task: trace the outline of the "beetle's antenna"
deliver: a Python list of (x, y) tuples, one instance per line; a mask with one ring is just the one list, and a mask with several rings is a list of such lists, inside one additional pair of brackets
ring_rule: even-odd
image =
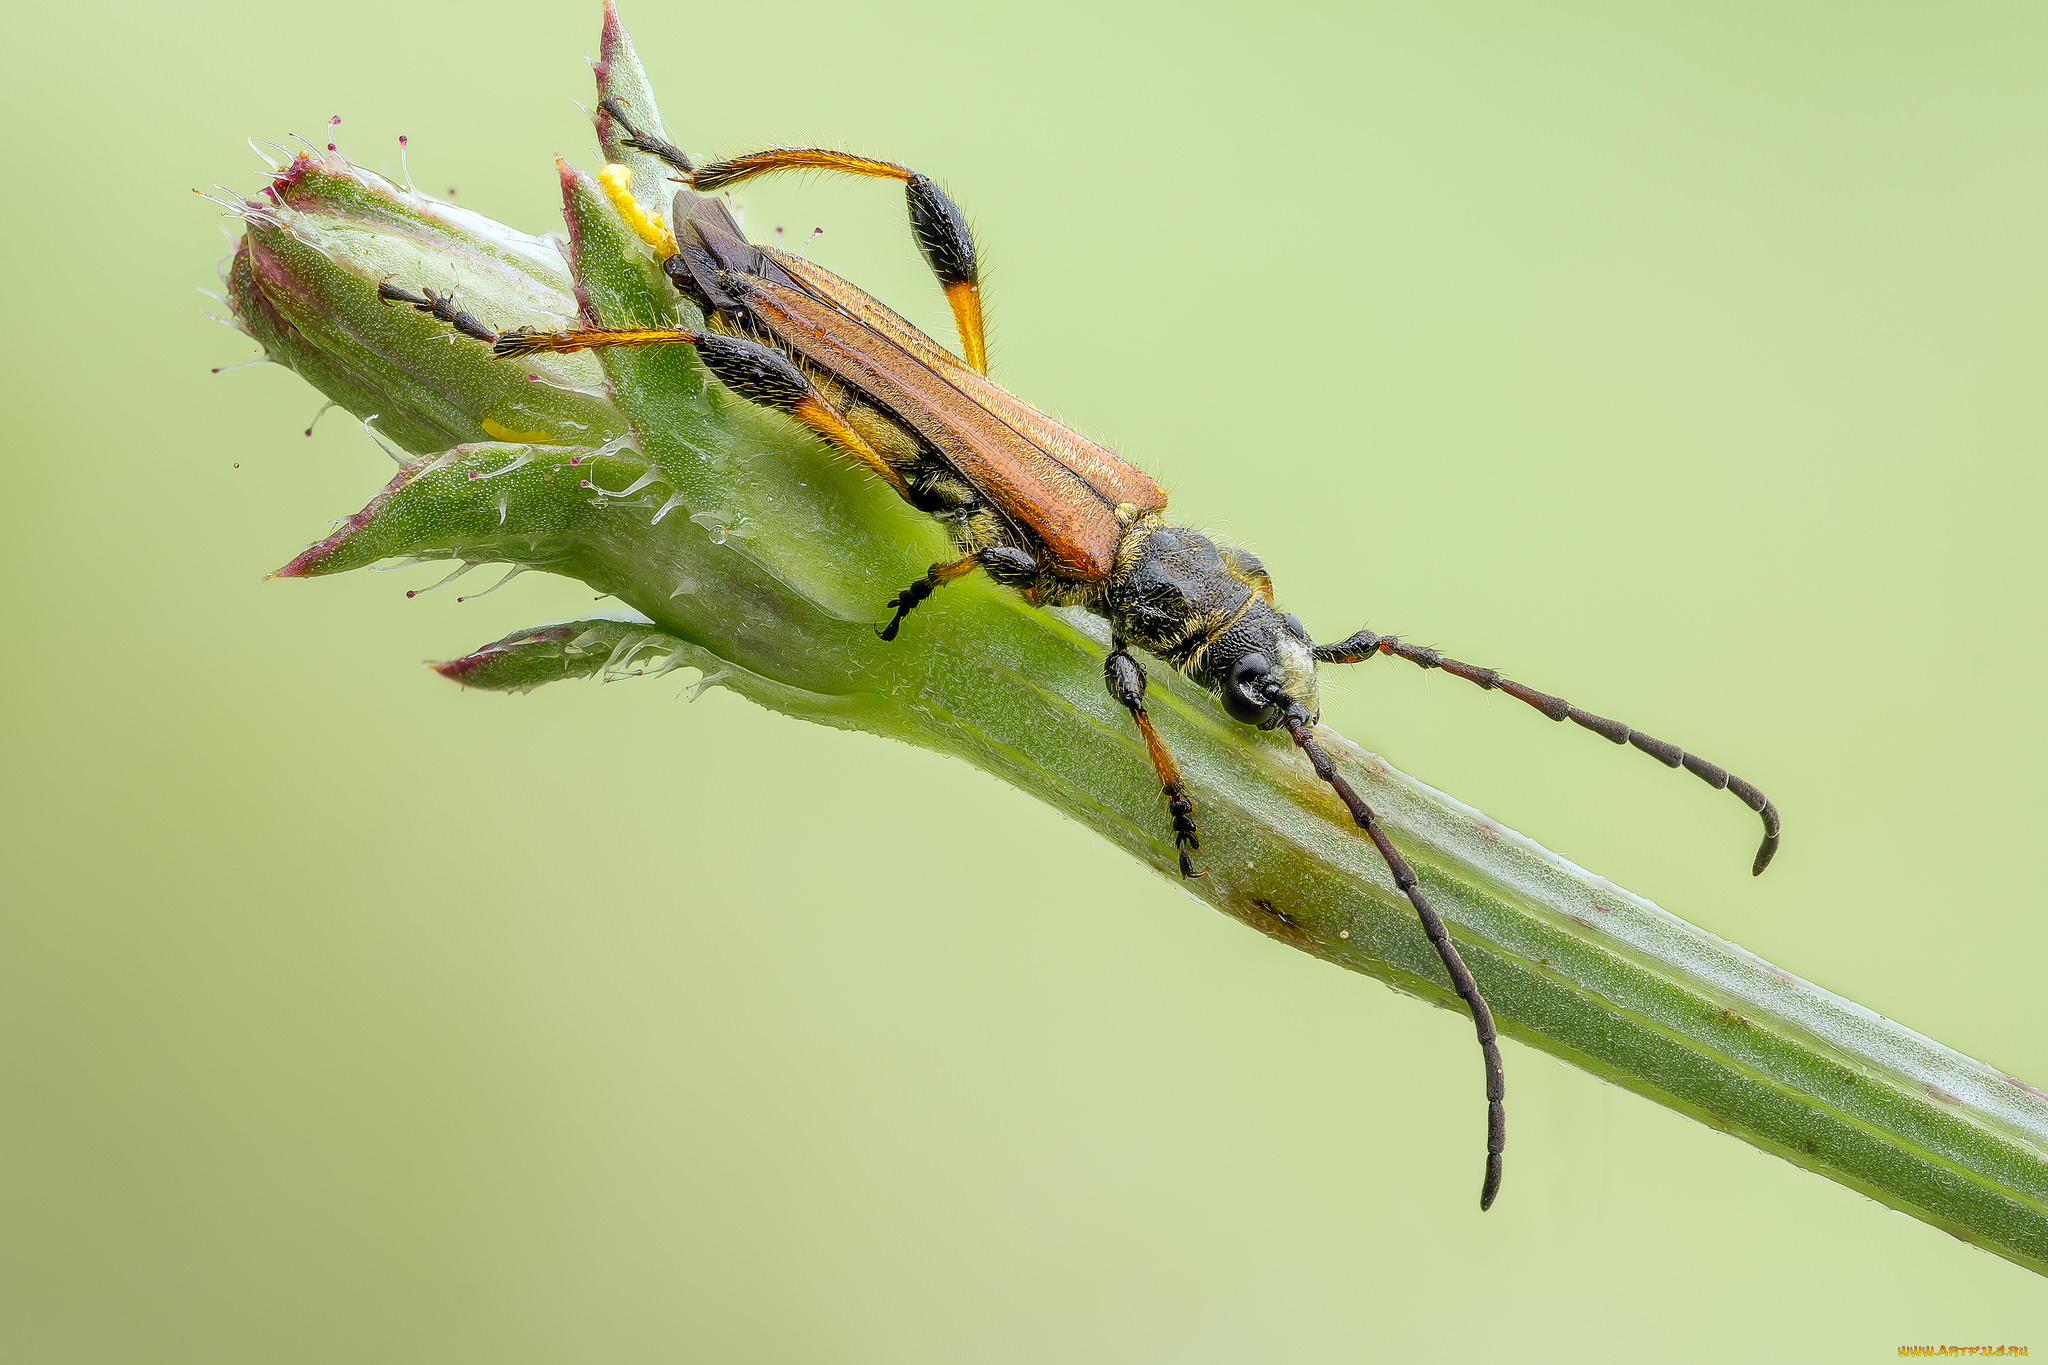
[(1294, 741), (1304, 752), (1320, 779), (1333, 789), (1359, 826), (1367, 833), (1387, 866), (1397, 887), (1405, 893), (1448, 973), (1457, 994), (1468, 1004), (1486, 1067), (1486, 1086), (1489, 1110), (1487, 1156), (1480, 1203), (1482, 1212), (1490, 1207), (1500, 1189), (1505, 1136), (1504, 1069), (1491, 1010), (1449, 936), (1443, 921), (1424, 896), (1415, 873), (1385, 834), (1369, 806), (1357, 795), (1310, 733), (1311, 716), (1306, 708), (1274, 685), (1267, 693), (1281, 708), (1283, 721)]
[(1564, 700), (1507, 679), (1497, 671), (1473, 666), (1444, 656), (1434, 650), (1405, 643), (1397, 638), (1362, 630), (1341, 642), (1313, 647), (1317, 662), (1345, 664), (1360, 662), (1378, 653), (1402, 658), (1425, 669), (1439, 669), (1489, 690), (1500, 690), (1536, 709), (1553, 721), (1569, 720), (1617, 744), (1630, 744), (1671, 768), (1683, 767), (1715, 789), (1730, 791), (1763, 820), (1764, 836), (1753, 863), (1752, 875), (1760, 875), (1772, 860), (1780, 844), (1781, 820), (1776, 807), (1763, 792), (1722, 768), (1621, 723), (1588, 713)]

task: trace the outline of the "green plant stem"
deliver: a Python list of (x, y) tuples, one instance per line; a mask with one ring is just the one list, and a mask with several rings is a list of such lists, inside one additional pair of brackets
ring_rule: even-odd
[[(1059, 809), (1223, 912), (1288, 945), (1460, 1011), (1436, 958), (1377, 855), (1284, 737), (1250, 731), (1155, 666), (1152, 711), (1197, 800), (1206, 877), (1180, 882), (1159, 790), (1133, 728), (1102, 686), (1105, 630), (1085, 615), (1039, 611), (975, 578), (940, 591), (889, 645), (875, 637), (883, 601), (946, 551), (935, 529), (791, 426), (725, 394), (681, 347), (603, 355), (611, 402), (627, 424), (609, 448), (475, 444), (442, 451), (433, 432), (461, 427), (461, 412), (398, 430), (419, 456), (366, 511), (280, 573), (311, 577), (403, 555), (521, 564), (568, 575), (618, 597), (644, 619), (579, 622), (521, 633), (439, 669), (472, 687), (526, 687), (555, 679), (683, 666), (783, 714), (900, 739), (961, 757)], [(1759, 959), (1594, 876), (1323, 730), (1331, 755), (1413, 863), (1493, 1008), (1503, 1033), (2035, 1270), (2048, 1273), (2048, 1096)], [(590, 180), (563, 168), (571, 267), (589, 320), (612, 326), (666, 326), (690, 318)], [(644, 130), (666, 137), (630, 43), (608, 13), (599, 91), (625, 99)], [(327, 377), (370, 368), (301, 363), (272, 350), (359, 413), (374, 400)], [(649, 187), (667, 183), (611, 129), (604, 150)], [(1475, 1051), (1473, 1157), (1478, 1176), (1483, 1091)], [(402, 311), (364, 314), (384, 326), (440, 327)], [(373, 291), (378, 274), (364, 264), (334, 287)], [(245, 317), (262, 284), (233, 279)], [(600, 424), (605, 404), (583, 403), (577, 420)]]

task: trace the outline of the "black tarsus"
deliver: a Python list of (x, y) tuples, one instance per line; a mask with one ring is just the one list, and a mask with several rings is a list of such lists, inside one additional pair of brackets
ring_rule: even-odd
[(662, 140), (640, 132), (625, 112), (623, 102), (615, 97), (609, 97), (600, 102), (600, 109), (625, 129), (627, 136), (620, 140), (620, 145), (644, 152), (666, 163), (687, 177), (697, 168), (685, 152)]
[(1764, 836), (1753, 864), (1752, 875), (1759, 875), (1770, 864), (1780, 844), (1781, 819), (1775, 806), (1761, 790), (1714, 764), (1621, 723), (1588, 713), (1568, 702), (1507, 679), (1496, 670), (1479, 668), (1444, 656), (1432, 649), (1407, 644), (1395, 637), (1362, 630), (1342, 641), (1314, 647), (1314, 657), (1320, 662), (1337, 664), (1357, 663), (1377, 653), (1402, 658), (1425, 669), (1439, 669), (1489, 690), (1498, 689), (1530, 705), (1553, 721), (1568, 720), (1615, 743), (1631, 745), (1672, 768), (1682, 767), (1716, 789), (1730, 791), (1763, 820)]
[(1367, 833), (1391, 873), (1395, 885), (1406, 895), (1448, 973), (1456, 993), (1468, 1004), (1484, 1059), (1489, 1110), (1487, 1156), (1480, 1203), (1482, 1211), (1490, 1208), (1499, 1191), (1503, 1170), (1502, 1157), (1505, 1141), (1504, 1070), (1492, 1014), (1476, 983), (1451, 940), (1445, 924), (1424, 896), (1415, 873), (1385, 834), (1369, 806), (1356, 794), (1309, 732), (1310, 718), (1306, 708), (1274, 685), (1267, 693), (1282, 709), (1283, 723), (1322, 781), (1333, 789), (1358, 825)]
[(495, 344), (501, 335), (455, 304), (453, 295), (439, 295), (430, 287), (423, 286), (422, 292), (416, 294), (384, 281), (379, 284), (378, 291), (380, 298), (387, 302), (404, 303), (435, 318), (468, 336), (488, 344)]
[(968, 556), (966, 560), (934, 563), (924, 576), (911, 584), (889, 600), (884, 606), (895, 609), (892, 619), (877, 631), (879, 638), (888, 643), (896, 639), (902, 623), (909, 613), (929, 598), (936, 590), (964, 572), (962, 564), (972, 565), (974, 556)]
[(1194, 867), (1193, 857), (1201, 845), (1193, 817), (1194, 806), (1172, 756), (1152, 724), (1143, 700), (1148, 685), (1145, 673), (1122, 639), (1112, 637), (1112, 652), (1104, 659), (1104, 683), (1112, 698), (1126, 708), (1138, 726), (1159, 780), (1171, 815), (1180, 875), (1187, 879), (1206, 875)]
[(1038, 562), (1029, 553), (1011, 546), (994, 546), (958, 560), (933, 564), (925, 575), (888, 601), (884, 606), (894, 609), (894, 617), (877, 632), (884, 642), (895, 640), (905, 617), (940, 588), (980, 566), (999, 584), (1015, 587), (1025, 585), (1040, 572)]

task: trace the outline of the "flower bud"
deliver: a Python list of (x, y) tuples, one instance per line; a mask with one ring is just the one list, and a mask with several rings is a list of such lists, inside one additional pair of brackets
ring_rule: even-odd
[[(588, 353), (534, 357), (522, 366), (497, 361), (480, 335), (521, 326), (551, 329), (573, 325), (579, 315), (569, 270), (554, 242), (515, 231), (479, 215), (400, 187), (331, 153), (299, 155), (239, 210), (247, 229), (228, 269), (229, 298), (238, 321), (273, 360), (288, 366), (400, 447), (416, 455), (483, 440), (596, 447), (627, 430), (626, 420), (611, 400), (598, 362)], [(402, 300), (450, 300), (476, 324), (466, 336)]]

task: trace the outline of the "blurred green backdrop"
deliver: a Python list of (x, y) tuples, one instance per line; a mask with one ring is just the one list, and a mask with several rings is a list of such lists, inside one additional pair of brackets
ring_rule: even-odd
[[(661, 685), (563, 685), (516, 701), (462, 693), (415, 666), (592, 606), (586, 589), (533, 576), (463, 605), (425, 569), (306, 583), (257, 581), (388, 478), (389, 464), (355, 426), (278, 368), (208, 375), (252, 348), (202, 316), (223, 221), (189, 187), (257, 184), (245, 137), (339, 129), (344, 152), (394, 171), (401, 131), (419, 184), (535, 232), (558, 224), (552, 153), (584, 163), (596, 4), (25, 6), (6, 17), (5, 390), (13, 465), (0, 550), (8, 629), (0, 980), (0, 1358), (27, 1362), (1344, 1360), (1389, 1357), (1876, 1359), (1904, 1344), (2048, 1343), (2041, 1279), (1509, 1043), (1513, 1143), (1503, 1203), (1482, 1220), (1471, 1195), (1480, 1107), (1468, 1025), (1253, 936), (964, 764)], [(1759, 782), (1787, 813), (1785, 853), (1752, 884), (1752, 820), (1734, 801), (1450, 680), (1378, 663), (1332, 686), (1330, 720), (1402, 766), (1719, 934), (2002, 1068), (2048, 1085), (2041, 999), (2042, 557), (2048, 11), (2037, 5), (958, 6), (880, 3), (626, 8), (679, 140), (707, 152), (810, 139), (898, 157), (943, 176), (980, 225), (999, 378), (1163, 476), (1183, 514), (1258, 547), (1312, 629), (1397, 629), (1677, 740)], [(749, 186), (750, 222), (827, 229), (813, 256), (943, 327), (890, 189), (825, 183)], [(821, 820), (792, 810), (789, 772), (829, 798)]]

